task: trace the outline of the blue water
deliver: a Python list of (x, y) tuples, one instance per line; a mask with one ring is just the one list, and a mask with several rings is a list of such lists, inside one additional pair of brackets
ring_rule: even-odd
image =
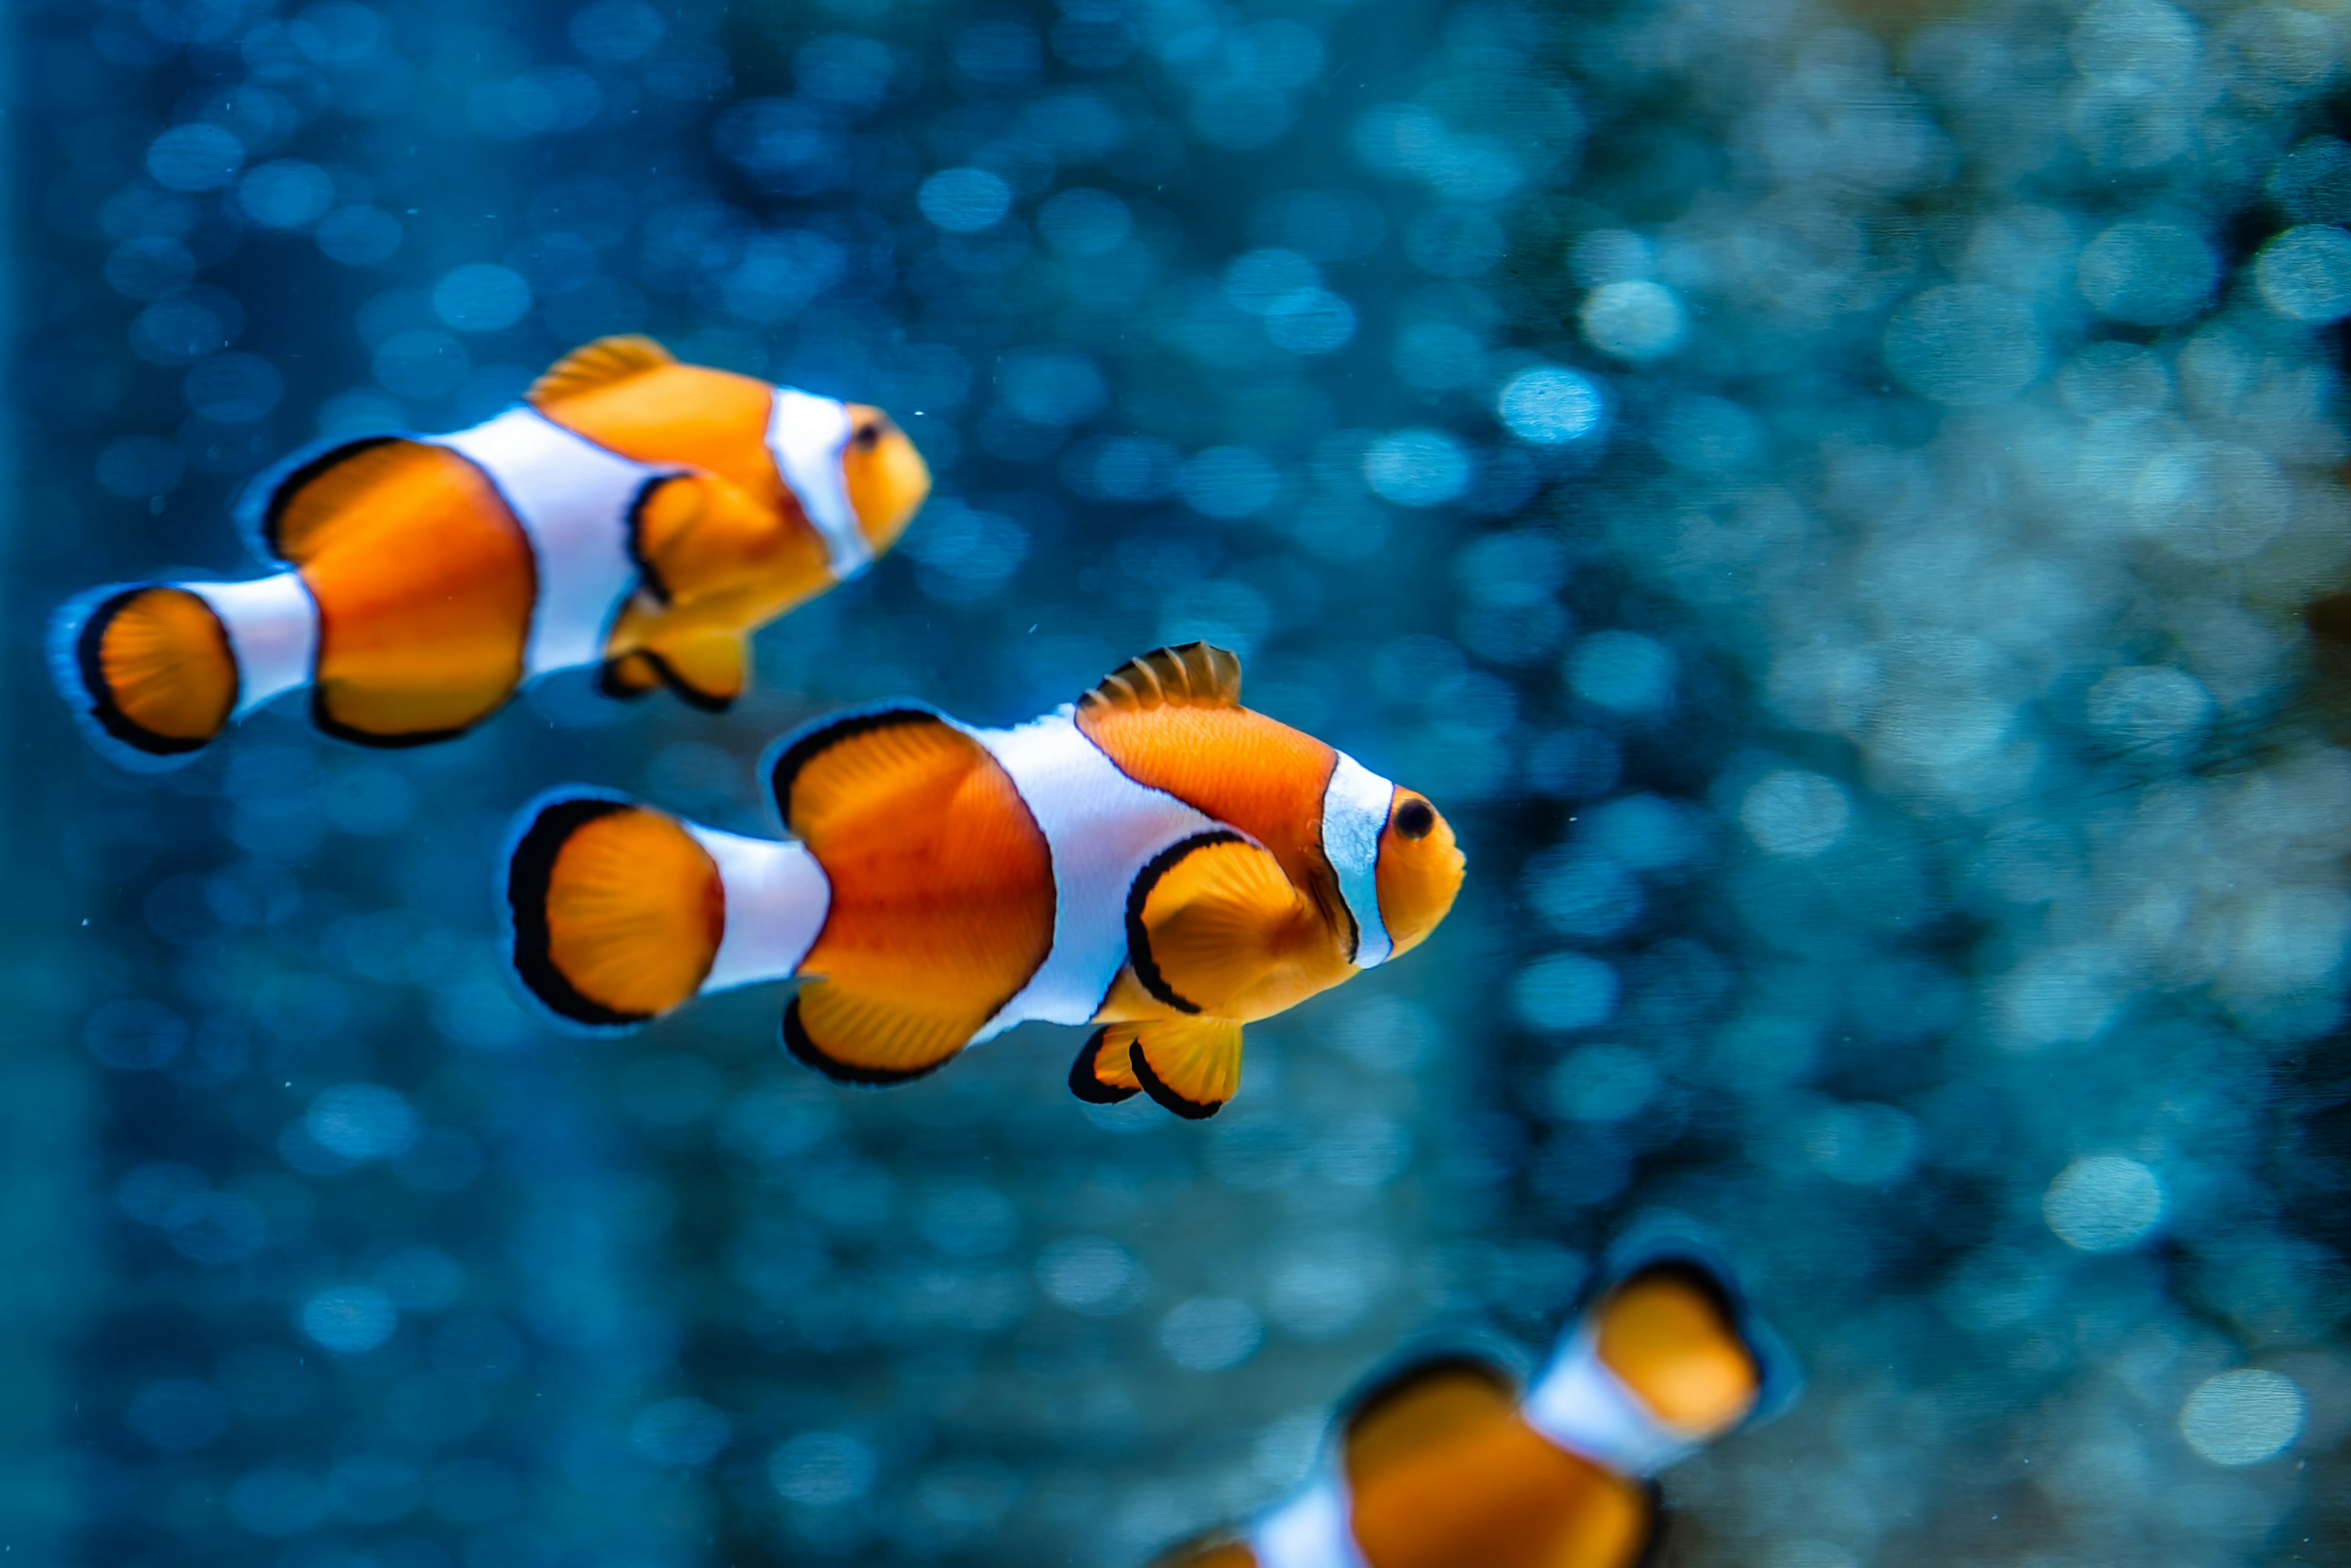
[[(2343, 983), (2351, 804), (2340, 669), (2299, 614), (2351, 577), (2336, 367), (2351, 293), (2345, 20), (2325, 5), (1265, 4), (472, 5), (29, 0), (8, 13), (16, 394), (8, 424), (8, 1047), (0, 1068), (0, 1539), (15, 1562), (387, 1568), (1139, 1562), (1174, 1537), (1260, 1508), (1303, 1475), (1334, 1400), (1423, 1335), (1500, 1334), (1534, 1354), (1570, 1312), (1588, 1261), (1635, 1216), (1671, 1209), (1718, 1234), (1809, 1377), (1792, 1414), (1671, 1473), (1672, 1563), (1792, 1567), (2339, 1563), (2351, 1549)], [(492, 876), (510, 812), (556, 782), (617, 786), (721, 826), (767, 831), (750, 763), (777, 733), (844, 703), (913, 694), (983, 724), (1040, 713), (1146, 647), (1199, 636), (1241, 653), (1249, 700), (1431, 795), (1459, 827), (1471, 868), (1461, 906), (1427, 947), (1250, 1033), (1241, 1094), (1208, 1124), (1068, 1096), (1077, 1032), (1029, 1026), (904, 1089), (844, 1091), (782, 1055), (773, 989), (705, 1002), (628, 1040), (573, 1039), (524, 1011), (498, 969)], [(84, 747), (38, 671), (42, 622), (73, 591), (169, 567), (243, 570), (226, 507), (244, 476), (318, 436), (479, 421), (576, 342), (631, 329), (713, 363), (890, 407), (930, 456), (938, 494), (893, 557), (758, 638), (757, 691), (723, 718), (552, 679), (458, 744), (367, 753), (269, 710), (184, 771), (133, 777)]]

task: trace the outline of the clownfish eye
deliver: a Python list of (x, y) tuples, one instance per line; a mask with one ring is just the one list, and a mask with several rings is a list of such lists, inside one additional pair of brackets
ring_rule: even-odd
[(1423, 839), (1433, 830), (1437, 820), (1434, 810), (1425, 800), (1410, 800), (1401, 804), (1394, 813), (1393, 825), (1399, 836), (1406, 840), (1416, 841)]
[(878, 422), (868, 422), (856, 429), (853, 438), (854, 444), (860, 451), (870, 451), (878, 445), (882, 438), (882, 428)]

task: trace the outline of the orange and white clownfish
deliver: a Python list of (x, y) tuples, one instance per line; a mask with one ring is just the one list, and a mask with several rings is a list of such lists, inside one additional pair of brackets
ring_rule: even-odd
[(1521, 1393), (1502, 1367), (1478, 1356), (1452, 1355), (1422, 1362), (1374, 1384), (1344, 1415), (1320, 1474), (1243, 1531), (1207, 1536), (1163, 1556), (1157, 1568), (1625, 1568), (1648, 1560), (1662, 1516), (1656, 1474), (1730, 1432), (1777, 1413), (1792, 1395), (1794, 1374), (1776, 1338), (1750, 1314), (1732, 1279), (1702, 1247), (1653, 1249), (1613, 1270), (1535, 1381)]
[(408, 746), (456, 736), (495, 711), (532, 678), (559, 668), (599, 664), (606, 692), (628, 697), (665, 683), (695, 706), (721, 708), (744, 687), (749, 632), (858, 572), (894, 542), (929, 492), (929, 473), (909, 439), (880, 411), (676, 361), (650, 339), (620, 336), (576, 350), (531, 386), (523, 405), (455, 434), (363, 436), (287, 462), (247, 487), (239, 517), (276, 574), (245, 581), (117, 584), (79, 596), (52, 623), (50, 659), (57, 685), (99, 745), (131, 766), (169, 766), (207, 745), (234, 720), (284, 693), (308, 687), (312, 718), (326, 732), (367, 745)]
[(1231, 653), (1196, 643), (1132, 660), (1073, 706), (1012, 729), (976, 729), (916, 703), (895, 703), (820, 721), (780, 742), (764, 765), (789, 841), (716, 832), (628, 800), (570, 790), (542, 799), (522, 813), (507, 875), (513, 961), (522, 981), (557, 1015), (585, 1026), (634, 1026), (709, 991), (799, 976), (804, 982), (783, 1016), (791, 1053), (839, 1080), (885, 1084), (931, 1072), (966, 1046), (1027, 1020), (1097, 1025), (1070, 1080), (1081, 1099), (1117, 1102), (1140, 1091), (1187, 1118), (1211, 1115), (1238, 1087), (1244, 1024), (1281, 1011), (1420, 943), (1451, 908), (1465, 864), (1450, 828), (1431, 804), (1321, 741), (1239, 706), (1239, 664)]

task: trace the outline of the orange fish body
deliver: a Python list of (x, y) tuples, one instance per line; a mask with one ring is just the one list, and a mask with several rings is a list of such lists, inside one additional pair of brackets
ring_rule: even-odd
[(1238, 1087), (1242, 1029), (1418, 944), (1451, 907), (1463, 866), (1450, 830), (1431, 805), (1324, 744), (1238, 705), (1239, 668), (1230, 654), (1196, 643), (1134, 660), (1072, 707), (1010, 730), (978, 730), (909, 704), (828, 719), (782, 744), (767, 768), (790, 841), (765, 841), (699, 828), (630, 802), (567, 792), (527, 810), (508, 873), (515, 964), (525, 983), (559, 1015), (595, 1027), (637, 1024), (705, 992), (766, 979), (803, 978), (783, 1023), (793, 1053), (841, 1079), (886, 1083), (932, 1071), (967, 1044), (1029, 1019), (1099, 1026), (1079, 1056), (1071, 1082), (1081, 1098), (1113, 1102), (1143, 1091), (1181, 1115), (1210, 1115)]
[(447, 437), (360, 437), (266, 475), (248, 492), (247, 519), (277, 574), (241, 583), (143, 584), (99, 590), (66, 609), (52, 632), (59, 685), (102, 743), (132, 763), (168, 761), (203, 747), (236, 716), (287, 691), (308, 687), (313, 717), (328, 732), (371, 745), (413, 745), (461, 733), (497, 709), (527, 681), (555, 669), (594, 664), (609, 693), (632, 696), (665, 682), (698, 706), (722, 706), (743, 688), (749, 632), (860, 570), (893, 542), (929, 490), (921, 457), (880, 412), (677, 361), (649, 340), (604, 339), (569, 356), (532, 387), (527, 404)]
[(1498, 1366), (1452, 1356), (1410, 1368), (1362, 1397), (1342, 1424), (1332, 1462), (1322, 1476), (1240, 1534), (1210, 1538), (1176, 1550), (1161, 1568), (1630, 1568), (1648, 1552), (1659, 1520), (1656, 1471), (1785, 1403), (1790, 1378), (1774, 1338), (1750, 1316), (1728, 1278), (1701, 1249), (1650, 1253), (1617, 1273), (1566, 1337), (1547, 1370), (1521, 1395)]

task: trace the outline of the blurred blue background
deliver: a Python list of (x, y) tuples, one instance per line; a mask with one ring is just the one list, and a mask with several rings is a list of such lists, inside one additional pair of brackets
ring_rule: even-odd
[[(2300, 612), (2351, 578), (2337, 365), (2351, 295), (2351, 13), (2334, 4), (1979, 4), (1110, 0), (511, 5), (26, 0), (9, 9), (8, 901), (0, 1151), (0, 1539), (21, 1562), (432, 1568), (1137, 1562), (1176, 1535), (1259, 1508), (1306, 1472), (1332, 1402), (1417, 1335), (1497, 1330), (1540, 1348), (1605, 1240), (1636, 1212), (1671, 1208), (1719, 1233), (1809, 1370), (1798, 1409), (1671, 1475), (1674, 1563), (1824, 1568), (1913, 1562), (2064, 1568), (2341, 1562), (2351, 1550), (2344, 954), (2351, 801), (2342, 673)], [(520, 1009), (497, 969), (491, 877), (508, 813), (553, 782), (612, 784), (721, 825), (765, 829), (749, 765), (774, 734), (841, 703), (913, 693), (984, 724), (1029, 717), (1150, 645), (1202, 636), (1242, 653), (1250, 700), (1432, 795), (1459, 826), (1472, 870), (1461, 908), (1427, 948), (1251, 1033), (1241, 1096), (1210, 1124), (1074, 1103), (1062, 1084), (1079, 1034), (1031, 1026), (906, 1089), (845, 1092), (781, 1056), (773, 990), (703, 1004), (627, 1041), (561, 1037)], [(695, 359), (889, 406), (930, 455), (939, 493), (896, 555), (759, 638), (758, 692), (722, 719), (551, 680), (460, 744), (369, 754), (266, 713), (183, 772), (128, 776), (81, 745), (39, 673), (41, 623), (71, 591), (171, 566), (242, 570), (225, 507), (244, 476), (316, 436), (484, 419), (568, 347), (629, 329)]]

